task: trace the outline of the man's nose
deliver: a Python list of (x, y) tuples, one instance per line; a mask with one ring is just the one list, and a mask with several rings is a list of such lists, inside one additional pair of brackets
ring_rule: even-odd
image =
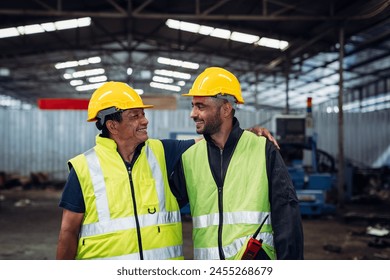
[(149, 122), (145, 115), (143, 115), (143, 117), (141, 121), (143, 124), (148, 124)]
[(193, 107), (190, 114), (190, 117), (193, 118), (197, 116), (197, 111), (196, 107)]

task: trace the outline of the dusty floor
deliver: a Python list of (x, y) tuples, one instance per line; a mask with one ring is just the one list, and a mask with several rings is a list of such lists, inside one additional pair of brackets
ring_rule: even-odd
[[(55, 259), (56, 246), (60, 224), (61, 212), (57, 205), (61, 194), (58, 190), (32, 190), (28, 191), (12, 189), (12, 190), (0, 190), (0, 260), (50, 260)], [(390, 259), (390, 239), (389, 235), (379, 238), (366, 233), (369, 226), (378, 227), (378, 225), (390, 225), (390, 204), (376, 202), (375, 204), (353, 205), (347, 205), (343, 214), (323, 217), (304, 217), (303, 222), (305, 238), (305, 259), (318, 260), (381, 259)], [(184, 254), (187, 259), (192, 259), (191, 236), (191, 222), (185, 220), (183, 224), (185, 239), (185, 247)]]

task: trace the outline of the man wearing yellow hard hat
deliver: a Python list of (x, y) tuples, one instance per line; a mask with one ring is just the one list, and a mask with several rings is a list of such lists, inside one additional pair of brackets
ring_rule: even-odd
[(91, 149), (69, 160), (68, 164), (70, 172), (60, 202), (63, 212), (56, 259), (125, 259), (142, 260), (183, 259), (181, 218), (179, 204), (170, 189), (167, 174), (173, 171), (174, 165), (186, 149), (196, 142), (192, 140), (164, 140), (148, 139), (147, 129), (148, 123), (143, 110), (154, 106), (145, 105), (139, 95), (127, 84), (119, 82), (107, 82), (94, 92), (88, 105), (88, 121), (95, 122), (101, 134), (96, 136), (96, 145)]
[(244, 104), (239, 81), (231, 72), (219, 67), (209, 67), (198, 76), (188, 94), (182, 95), (192, 97), (192, 106), (191, 117), (195, 123), (197, 134), (203, 134), (204, 139), (187, 149), (183, 154), (171, 179), (172, 189), (175, 195), (181, 198), (180, 204), (184, 205), (189, 201), (193, 222), (194, 259), (303, 259), (303, 234), (299, 204), (293, 185), (280, 153), (274, 145), (264, 137), (257, 137), (253, 134), (240, 128), (238, 119), (234, 116), (236, 104)]

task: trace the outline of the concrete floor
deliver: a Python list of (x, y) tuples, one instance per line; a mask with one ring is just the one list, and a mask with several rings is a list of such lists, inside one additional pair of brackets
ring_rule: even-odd
[[(57, 206), (60, 196), (60, 191), (48, 189), (27, 191), (14, 189), (12, 190), (0, 190), (0, 260), (54, 260), (61, 216), (61, 210)], [(376, 238), (365, 233), (369, 226), (377, 226), (384, 223), (389, 224), (390, 209), (389, 204), (376, 203), (361, 205), (347, 205), (344, 213), (336, 216), (316, 217), (304, 217), (303, 222), (305, 238), (305, 259), (314, 260), (385, 259), (390, 259), (390, 237)], [(192, 259), (191, 224), (190, 220), (184, 219), (183, 223), (184, 241), (184, 254), (187, 259)], [(356, 213), (356, 215), (345, 216), (345, 213)]]

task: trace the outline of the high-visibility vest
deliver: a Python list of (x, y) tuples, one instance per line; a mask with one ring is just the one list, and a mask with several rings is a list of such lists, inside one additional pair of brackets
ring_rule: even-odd
[(238, 142), (226, 173), (223, 188), (219, 190), (213, 178), (208, 160), (207, 149), (207, 142), (203, 140), (189, 148), (182, 156), (183, 165), (193, 222), (194, 259), (219, 259), (218, 231), (222, 229), (222, 248), (226, 259), (236, 259), (239, 253), (248, 240), (255, 232), (265, 218), (269, 215), (258, 236), (263, 240), (263, 248), (271, 259), (276, 259), (271, 221), (267, 174), (266, 169), (265, 146), (266, 141), (265, 137), (259, 137), (245, 130)]
[(77, 259), (141, 259), (139, 240), (141, 240), (143, 259), (183, 259), (182, 241), (182, 226), (179, 206), (169, 187), (163, 146), (159, 140), (147, 140), (130, 174), (117, 150), (116, 144), (113, 140), (97, 136), (94, 148), (70, 160), (71, 164), (75, 170), (80, 182), (86, 208), (78, 242)]

